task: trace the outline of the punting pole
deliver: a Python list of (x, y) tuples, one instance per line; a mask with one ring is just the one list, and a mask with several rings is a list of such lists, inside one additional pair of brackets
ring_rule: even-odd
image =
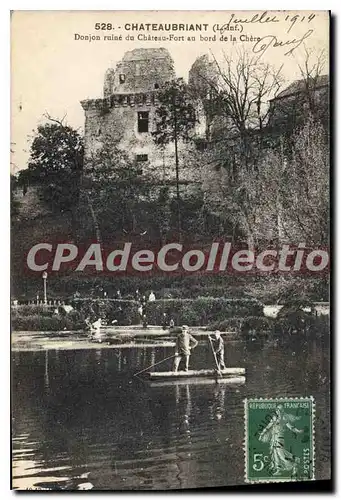
[(144, 369), (134, 374), (134, 376), (136, 376), (144, 372), (153, 367), (158, 365), (167, 360), (175, 357), (177, 355), (175, 354), (172, 355), (156, 363), (151, 365)]
[(221, 378), (222, 376), (222, 374), (220, 369), (219, 366), (217, 359), (216, 354), (213, 347), (212, 340), (209, 334), (208, 336), (212, 350), (214, 357), (217, 369), (220, 376)]

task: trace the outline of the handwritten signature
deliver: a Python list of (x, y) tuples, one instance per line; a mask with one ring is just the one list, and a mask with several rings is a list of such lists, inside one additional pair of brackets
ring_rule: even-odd
[(289, 46), (291, 47), (288, 51), (284, 53), (285, 56), (293, 54), (293, 53), (306, 39), (310, 37), (314, 30), (310, 29), (300, 38), (294, 38), (287, 40), (280, 40), (274, 35), (266, 35), (256, 42), (252, 49), (254, 53), (259, 54), (259, 57), (263, 56), (267, 49), (271, 47), (284, 47)]

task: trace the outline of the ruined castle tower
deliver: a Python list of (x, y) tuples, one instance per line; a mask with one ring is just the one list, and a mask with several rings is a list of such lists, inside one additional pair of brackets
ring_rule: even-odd
[(163, 83), (175, 78), (172, 59), (168, 51), (162, 47), (157, 49), (135, 49), (126, 53), (115, 69), (109, 68), (106, 72), (104, 80), (103, 98), (83, 100), (81, 104), (85, 112), (85, 169), (87, 157), (100, 146), (104, 137), (109, 137), (121, 149), (127, 152), (132, 158), (141, 163), (142, 168), (146, 165), (153, 170), (153, 175), (161, 180), (170, 179), (174, 176), (174, 147), (171, 143), (162, 150), (154, 144), (151, 133), (155, 128), (155, 111), (158, 105), (157, 94)]

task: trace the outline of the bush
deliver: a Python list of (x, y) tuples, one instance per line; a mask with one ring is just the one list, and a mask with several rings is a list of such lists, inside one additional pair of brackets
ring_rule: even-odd
[(12, 329), (17, 330), (47, 331), (72, 330), (77, 330), (84, 329), (85, 326), (84, 317), (80, 311), (73, 310), (69, 313), (54, 315), (54, 308), (47, 309), (42, 306), (29, 305), (20, 307), (12, 311), (11, 319)]
[(208, 325), (208, 330), (232, 331), (239, 333), (243, 336), (246, 337), (257, 335), (262, 331), (262, 335), (266, 333), (271, 333), (273, 329), (274, 324), (274, 320), (272, 318), (268, 318), (261, 316), (250, 316), (248, 317), (239, 318), (237, 317), (215, 322)]
[[(135, 299), (135, 290), (138, 289), (141, 295), (148, 296), (151, 290), (153, 290), (157, 299), (168, 298), (196, 298), (200, 296), (214, 297), (239, 298), (245, 297), (245, 287), (249, 280), (239, 276), (209, 274), (193, 275), (175, 275), (171, 273), (167, 275), (151, 275), (147, 274), (142, 281), (140, 276), (124, 276), (118, 275), (114, 280), (110, 277), (102, 276), (98, 277), (94, 276), (92, 277), (72, 275), (66, 276), (61, 275), (59, 279), (53, 285), (53, 290), (56, 298), (73, 299), (73, 295), (76, 290), (80, 293), (82, 298), (96, 298), (103, 297), (103, 291), (106, 291), (107, 297), (115, 299), (117, 290), (120, 290), (124, 299), (130, 298)], [(38, 283), (32, 283), (32, 279), (26, 284), (26, 288), (32, 289), (30, 296), (34, 299)], [(50, 288), (49, 295), (52, 299), (52, 291)]]
[(138, 310), (140, 304), (134, 300), (103, 299), (80, 299), (82, 298), (73, 300), (73, 305), (77, 311), (81, 312), (81, 313), (84, 318), (89, 317), (91, 321), (99, 318), (100, 317), (105, 320), (110, 324), (115, 318), (119, 325), (131, 325), (140, 323), (140, 318)]
[(274, 330), (276, 334), (280, 336), (297, 335), (305, 335), (310, 336), (314, 335), (319, 336), (323, 336), (329, 333), (330, 329), (330, 320), (329, 316), (316, 316), (312, 313), (306, 312), (299, 309), (290, 308), (283, 308), (274, 321)]
[(51, 307), (46, 307), (42, 305), (32, 304), (28, 305), (19, 305), (15, 308), (13, 309), (14, 313), (22, 316), (35, 315), (50, 317), (53, 315), (54, 310), (57, 306)]
[[(193, 326), (201, 326), (216, 322), (229, 321), (235, 320), (238, 324), (243, 317), (262, 315), (262, 304), (254, 299), (234, 299), (203, 297), (199, 297), (195, 299), (175, 299), (157, 300), (146, 304), (147, 324), (161, 325), (163, 321), (163, 314), (166, 313), (169, 321), (172, 317), (176, 325), (187, 324)], [(13, 312), (13, 328), (18, 329), (51, 330), (84, 328), (84, 318), (90, 318), (91, 322), (100, 317), (109, 324), (116, 318), (118, 325), (132, 325), (142, 322), (138, 310), (140, 303), (134, 300), (100, 299), (74, 299), (73, 304), (74, 310), (63, 317), (59, 316), (46, 316), (43, 307), (41, 314), (29, 314), (23, 315), (17, 312)]]
[(274, 321), (272, 318), (262, 317), (251, 317), (247, 318), (243, 318), (240, 327), (240, 331), (241, 335), (245, 338), (256, 337), (256, 338), (265, 337), (272, 335), (273, 331)]
[(39, 315), (32, 314), (24, 316), (17, 315), (12, 318), (12, 330), (39, 331), (58, 331), (66, 329), (67, 330), (73, 330), (80, 329), (84, 328), (84, 322), (82, 325), (75, 323), (67, 318), (61, 318), (56, 316), (50, 317)]
[(149, 324), (161, 324), (163, 313), (166, 313), (168, 318), (173, 318), (176, 324), (188, 324), (192, 326), (199, 326), (206, 325), (215, 321), (222, 321), (234, 317), (240, 317), (262, 315), (263, 305), (255, 299), (234, 299), (203, 297), (199, 297), (195, 299), (174, 299), (158, 300), (147, 304), (147, 318)]
[(182, 297), (183, 299), (186, 295), (186, 293), (184, 293), (184, 289), (180, 288), (164, 288), (162, 291), (162, 297), (163, 299), (180, 298)]
[(215, 330), (219, 330), (222, 332), (227, 332), (225, 331), (231, 332), (231, 331), (235, 332), (239, 331), (242, 318), (228, 318), (230, 319), (221, 320), (211, 323), (207, 326), (207, 330), (213, 331)]
[[(242, 317), (252, 315), (261, 315), (263, 307), (261, 303), (254, 299), (234, 299), (197, 297), (197, 299), (173, 299), (157, 300), (153, 302), (148, 302), (146, 308), (146, 312), (148, 324), (160, 325), (163, 321), (163, 313), (167, 314), (168, 319), (173, 318), (176, 324), (180, 325), (185, 323), (194, 326), (205, 325), (216, 320), (223, 320), (230, 317)], [(74, 306), (81, 311), (84, 317), (99, 318), (106, 319), (110, 324), (113, 319), (117, 319), (119, 325), (129, 325), (138, 324), (142, 321), (138, 311), (140, 303), (134, 300), (100, 299), (78, 299), (74, 301)]]
[(244, 293), (240, 290), (231, 289), (231, 287), (221, 286), (206, 286), (204, 283), (200, 285), (194, 285), (187, 287), (168, 288), (164, 288), (160, 291), (153, 289), (157, 293), (159, 299), (163, 299), (180, 298), (184, 299), (186, 298), (195, 299), (200, 297), (215, 298), (245, 298)]

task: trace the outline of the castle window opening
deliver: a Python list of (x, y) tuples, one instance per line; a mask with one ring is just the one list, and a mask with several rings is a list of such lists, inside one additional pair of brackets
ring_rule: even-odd
[(148, 155), (146, 154), (137, 154), (136, 156), (136, 160), (139, 162), (143, 162), (148, 161)]
[(125, 82), (126, 76), (125, 74), (120, 74), (119, 77), (119, 83), (122, 84)]
[(149, 130), (149, 112), (138, 112), (138, 132), (141, 133), (147, 133)]
[(159, 84), (157, 83), (154, 84), (154, 89), (159, 89)]

